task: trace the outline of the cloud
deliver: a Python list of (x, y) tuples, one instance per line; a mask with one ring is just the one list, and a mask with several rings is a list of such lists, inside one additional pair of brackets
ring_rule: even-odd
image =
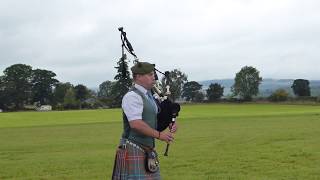
[(223, 78), (233, 78), (236, 72), (246, 65), (255, 66), (260, 72), (263, 77), (282, 78), (298, 78), (319, 79), (319, 73), (315, 67), (319, 67), (319, 35), (320, 25), (318, 21), (320, 14), (318, 10), (320, 2), (313, 0), (304, 1), (300, 0), (222, 0), (177, 1), (159, 0), (152, 1), (144, 0), (122, 0), (118, 1), (88, 0), (79, 1), (69, 0), (44, 1), (36, 0), (23, 1), (13, 0), (2, 0), (0, 4), (0, 71), (15, 63), (25, 63), (37, 68), (44, 68), (54, 71), (60, 81), (85, 84), (90, 87), (96, 87), (105, 80), (112, 80), (115, 74), (114, 66), (121, 55), (121, 48), (120, 35), (117, 28), (123, 25), (139, 59), (155, 62), (160, 70), (179, 69), (187, 74), (190, 80), (199, 80)]

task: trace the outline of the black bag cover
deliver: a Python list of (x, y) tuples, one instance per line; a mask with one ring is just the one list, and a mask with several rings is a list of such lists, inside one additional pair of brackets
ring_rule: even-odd
[(167, 99), (162, 102), (161, 102), (159, 106), (160, 106), (160, 112), (157, 116), (158, 121), (157, 122), (157, 129), (158, 131), (162, 131), (166, 129), (172, 121), (172, 117), (173, 118), (177, 117), (180, 110), (180, 105), (177, 103), (173, 103), (169, 100)]

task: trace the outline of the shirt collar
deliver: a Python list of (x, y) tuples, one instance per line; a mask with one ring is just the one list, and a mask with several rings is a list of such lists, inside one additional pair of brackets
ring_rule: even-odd
[(146, 89), (142, 86), (138, 84), (134, 84), (134, 87), (144, 94), (147, 95), (148, 90)]

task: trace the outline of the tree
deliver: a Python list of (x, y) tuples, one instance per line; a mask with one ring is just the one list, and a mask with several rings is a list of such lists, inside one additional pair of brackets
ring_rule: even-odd
[(300, 96), (310, 96), (310, 92), (309, 81), (304, 79), (295, 79), (291, 87), (292, 88), (295, 95)]
[(115, 84), (115, 82), (110, 81), (106, 81), (102, 83), (99, 86), (98, 97), (101, 98), (111, 98), (112, 96), (112, 91), (113, 87)]
[(202, 85), (195, 81), (191, 81), (186, 83), (185, 83), (183, 87), (182, 96), (183, 97), (185, 97), (187, 101), (194, 101), (195, 98), (200, 89), (201, 89)]
[(4, 80), (3, 81), (4, 76), (0, 76), (0, 109), (7, 109), (8, 107), (8, 97), (7, 99), (8, 95), (7, 96), (8, 92), (6, 92), (6, 86)]
[(112, 95), (114, 89), (115, 83), (115, 82), (110, 81), (106, 81), (104, 82), (99, 85), (98, 98), (104, 105), (108, 106), (112, 106), (113, 97), (113, 93)]
[(78, 85), (74, 87), (75, 92), (75, 96), (77, 100), (83, 101), (87, 98), (88, 98), (90, 93), (89, 92), (88, 88), (85, 86), (81, 84)]
[(253, 67), (249, 66), (244, 66), (236, 75), (234, 84), (232, 87), (232, 91), (234, 94), (235, 95), (239, 95), (242, 99), (247, 101), (252, 99), (252, 96), (257, 95), (259, 91), (259, 84), (261, 83), (262, 79), (259, 75), (259, 71)]
[(53, 86), (55, 86), (59, 81), (53, 77), (57, 76), (56, 75), (54, 72), (46, 70), (39, 69), (35, 69), (32, 73), (32, 87), (33, 101), (36, 102), (40, 102), (40, 104), (48, 104), (52, 102), (53, 94)]
[(66, 92), (65, 96), (64, 97), (64, 107), (68, 109), (72, 109), (76, 107), (78, 103), (76, 99), (74, 90), (73, 88), (69, 88)]
[(126, 57), (125, 56), (121, 58), (120, 58), (118, 62), (117, 63), (118, 66), (114, 67), (117, 69), (117, 74), (114, 78), (116, 81), (112, 89), (111, 93), (113, 96), (112, 106), (115, 107), (119, 107), (121, 106), (122, 98), (129, 90), (132, 85), (132, 80), (130, 77), (130, 73), (128, 70), (128, 65), (126, 61), (125, 62)]
[(216, 101), (222, 97), (223, 96), (224, 88), (224, 87), (217, 83), (213, 83), (215, 84), (210, 84), (210, 85), (206, 92), (207, 92), (207, 96), (209, 101)]
[(197, 91), (199, 92), (196, 92), (194, 99), (195, 102), (203, 102), (205, 96), (203, 92)]
[(86, 86), (85, 86), (81, 84), (78, 85), (74, 87), (76, 101), (77, 99), (79, 102), (79, 106), (80, 110), (82, 108), (82, 104), (89, 96), (89, 91)]
[(54, 89), (53, 94), (54, 98), (52, 99), (54, 99), (54, 103), (57, 104), (63, 104), (64, 102), (64, 98), (68, 89), (72, 89), (73, 87), (74, 86), (70, 83), (68, 82), (66, 83), (57, 83)]
[(2, 79), (2, 83), (5, 84), (4, 91), (7, 92), (8, 102), (8, 104), (14, 104), (16, 109), (20, 109), (23, 108), (24, 104), (29, 102), (30, 100), (32, 83), (31, 85), (32, 71), (32, 67), (28, 65), (22, 64), (14, 64), (4, 70), (4, 75)]
[[(169, 77), (170, 81), (168, 81), (168, 85), (170, 86), (170, 91), (171, 93), (170, 98), (174, 101), (181, 96), (182, 90), (183, 85), (187, 82), (187, 75), (180, 71), (181, 70), (174, 69), (174, 70), (169, 72)], [(163, 76), (161, 80), (161, 86), (162, 90), (166, 91), (166, 82), (165, 84), (166, 78)]]
[(289, 95), (288, 92), (287, 92), (283, 89), (279, 89), (277, 90), (269, 96), (269, 99), (272, 101), (276, 102), (281, 101), (285, 101), (287, 100)]

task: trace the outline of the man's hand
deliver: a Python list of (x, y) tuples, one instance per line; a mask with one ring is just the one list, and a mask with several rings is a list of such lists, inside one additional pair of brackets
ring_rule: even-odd
[(178, 129), (177, 123), (170, 123), (169, 126), (170, 132), (164, 132), (166, 131), (160, 132), (160, 136), (161, 137), (157, 138), (168, 143), (170, 143), (174, 140), (173, 133), (177, 132), (177, 127)]
[(164, 141), (168, 143), (172, 142), (174, 139), (174, 138), (171, 132), (160, 132), (160, 137), (157, 139)]
[(178, 127), (176, 121), (175, 123), (171, 123), (169, 124), (169, 128), (171, 133), (175, 133), (177, 131)]

